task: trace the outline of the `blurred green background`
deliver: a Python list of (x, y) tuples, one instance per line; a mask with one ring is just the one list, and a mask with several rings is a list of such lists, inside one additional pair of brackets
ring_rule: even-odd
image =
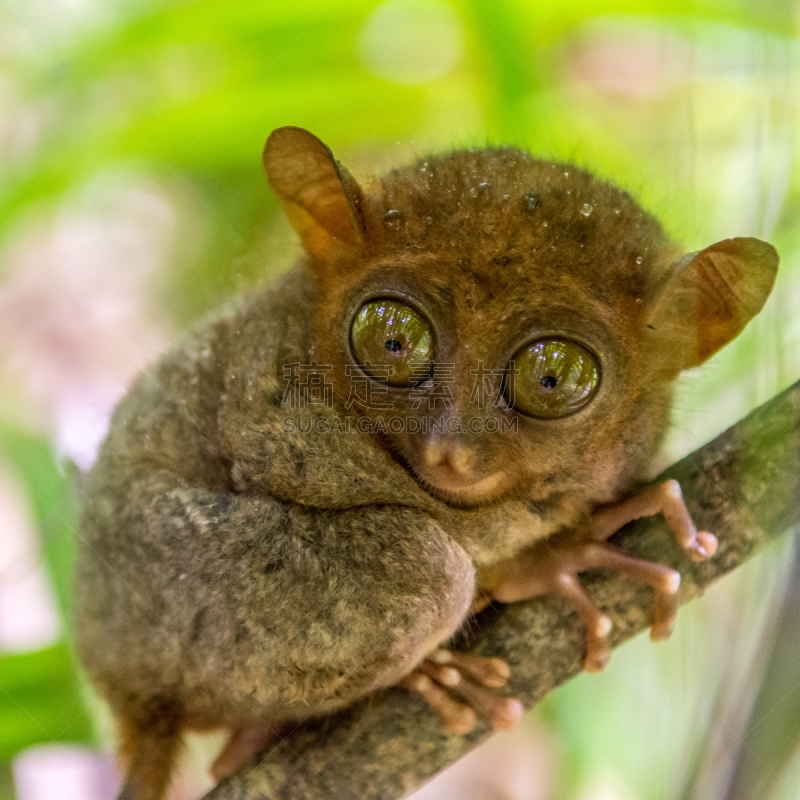
[[(114, 796), (109, 758), (110, 727), (75, 669), (69, 644), (69, 574), (75, 535), (75, 469), (89, 466), (111, 409), (134, 377), (188, 326), (228, 296), (274, 276), (289, 266), (300, 250), (261, 174), (260, 154), (268, 132), (285, 124), (304, 126), (320, 136), (359, 177), (446, 148), (505, 142), (592, 169), (634, 193), (691, 250), (734, 235), (756, 235), (775, 243), (783, 257), (779, 283), (766, 309), (737, 341), (682, 383), (672, 432), (656, 469), (697, 447), (800, 376), (800, 182), (798, 168), (798, 0), (581, 0), (547, 3), (528, 0), (318, 0), (270, 1), (0, 0), (0, 798), (98, 800)], [(800, 581), (790, 537), (683, 611), (672, 641), (655, 646), (641, 637), (620, 650), (602, 676), (582, 675), (548, 699), (513, 737), (504, 734), (423, 791), (425, 798), (644, 800), (800, 797), (800, 683), (798, 601), (791, 591)], [(207, 786), (201, 770), (219, 740), (195, 742), (173, 797), (195, 797)]]

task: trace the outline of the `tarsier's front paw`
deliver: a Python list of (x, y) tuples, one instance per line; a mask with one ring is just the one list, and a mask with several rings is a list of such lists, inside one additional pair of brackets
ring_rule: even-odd
[[(654, 605), (651, 638), (658, 641), (667, 638), (673, 629), (677, 613), (677, 593), (680, 583), (680, 574), (667, 567), (630, 556), (606, 543), (590, 542), (572, 545), (551, 545), (546, 553), (542, 553), (529, 575), (547, 587), (546, 593), (559, 594), (569, 600), (577, 611), (586, 629), (586, 655), (583, 667), (590, 672), (599, 672), (607, 665), (611, 655), (610, 634), (613, 626), (610, 618), (603, 614), (586, 592), (577, 576), (582, 571), (594, 568), (605, 568), (622, 572), (650, 585), (654, 591)], [(503, 600), (507, 597), (501, 593), (497, 599)]]
[(594, 514), (586, 528), (559, 539), (540, 542), (509, 561), (497, 566), (491, 597), (501, 602), (510, 602), (550, 593), (559, 594), (569, 600), (577, 611), (587, 630), (585, 670), (595, 672), (602, 670), (610, 660), (610, 643), (611, 621), (594, 603), (583, 588), (577, 576), (582, 571), (595, 568), (605, 568), (622, 572), (650, 585), (654, 591), (654, 609), (651, 639), (662, 640), (669, 636), (675, 623), (680, 573), (665, 566), (633, 557), (606, 543), (608, 538), (630, 521), (662, 512), (678, 543), (692, 561), (702, 561), (712, 556), (717, 550), (717, 538), (707, 532), (697, 531), (683, 501), (678, 481), (668, 480), (650, 487), (631, 497), (600, 509)]
[[(718, 545), (716, 537), (709, 532), (697, 530), (684, 503), (680, 486), (676, 480), (668, 480), (649, 487), (637, 494), (597, 511), (591, 520), (587, 533), (590, 540), (583, 548), (583, 568), (604, 567), (617, 570), (651, 585), (655, 596), (651, 640), (658, 641), (668, 638), (674, 626), (677, 613), (677, 593), (680, 583), (680, 573), (659, 564), (628, 556), (618, 549), (603, 542), (630, 521), (661, 512), (672, 531), (678, 544), (692, 561), (701, 562), (714, 555)], [(590, 671), (602, 669), (610, 658), (610, 648), (607, 642), (594, 653), (587, 647), (586, 669)], [(588, 600), (581, 587), (581, 594)]]
[(512, 730), (522, 720), (523, 708), (518, 700), (498, 696), (493, 690), (504, 686), (510, 676), (510, 667), (501, 659), (476, 656), (439, 649), (434, 652), (411, 673), (400, 681), (400, 685), (419, 693), (441, 716), (445, 725), (451, 732), (462, 734), (470, 732), (477, 723), (477, 713), (487, 719), (494, 730)]

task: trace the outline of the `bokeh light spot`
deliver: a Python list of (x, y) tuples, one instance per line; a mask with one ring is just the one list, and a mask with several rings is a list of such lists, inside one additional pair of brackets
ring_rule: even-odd
[(358, 38), (358, 55), (366, 67), (376, 75), (401, 85), (421, 85), (443, 76), (452, 70), (460, 61), (464, 50), (464, 26), (459, 16), (451, 6), (439, 0), (388, 0), (376, 8), (365, 21)]

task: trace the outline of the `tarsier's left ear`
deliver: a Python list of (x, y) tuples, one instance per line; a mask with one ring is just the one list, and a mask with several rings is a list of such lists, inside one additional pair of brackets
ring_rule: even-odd
[(358, 242), (364, 233), (360, 213), (362, 198), (360, 187), (345, 168), (335, 160), (330, 150), (315, 136), (304, 129), (290, 126), (273, 130), (266, 143), (263, 159), (269, 183), (276, 192), (288, 217), (301, 239), (305, 250), (312, 256), (324, 258), (337, 242), (348, 244)]
[(778, 254), (774, 246), (754, 238), (734, 238), (719, 242), (701, 251), (687, 255), (672, 265), (651, 299), (649, 326), (670, 351), (670, 362), (677, 358), (679, 370), (699, 365), (739, 334), (750, 320), (761, 310), (773, 286), (779, 262)]

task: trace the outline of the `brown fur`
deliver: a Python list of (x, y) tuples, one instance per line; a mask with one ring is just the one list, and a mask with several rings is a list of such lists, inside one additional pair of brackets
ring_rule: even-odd
[[(122, 755), (129, 769), (124, 798), (154, 800), (163, 797), (180, 730), (243, 726), (258, 719), (277, 722), (323, 714), (398, 681), (461, 625), (486, 568), (538, 539), (576, 525), (595, 507), (623, 495), (641, 478), (667, 426), (673, 379), (740, 331), (766, 298), (778, 262), (773, 249), (755, 240), (733, 239), (684, 260), (657, 223), (625, 193), (572, 166), (542, 162), (514, 148), (460, 152), (419, 162), (360, 188), (317, 139), (298, 129), (281, 129), (272, 136), (264, 156), (268, 174), (309, 254), (286, 279), (221, 311), (139, 380), (120, 406), (86, 488), (76, 582), (76, 628), (79, 651), (90, 677), (121, 723)], [(344, 367), (357, 367), (347, 339), (352, 317), (366, 298), (389, 295), (411, 299), (435, 327), (439, 361), (453, 363), (452, 406), (430, 414), (518, 420), (518, 433), (423, 435), (314, 432), (313, 422), (379, 417), (375, 410), (344, 407), (350, 385)], [(601, 389), (584, 411), (560, 420), (533, 419), (506, 407), (480, 409), (469, 399), (475, 362), (502, 368), (520, 347), (541, 331), (567, 336), (589, 346), (602, 362)], [(331, 364), (334, 405), (286, 411), (284, 364)], [(469, 450), (474, 481), (498, 475), (490, 490), (452, 491), (440, 468), (425, 461), (432, 439)], [(408, 388), (387, 389), (396, 417), (413, 416)], [(308, 433), (286, 428), (286, 415), (313, 425)]]

